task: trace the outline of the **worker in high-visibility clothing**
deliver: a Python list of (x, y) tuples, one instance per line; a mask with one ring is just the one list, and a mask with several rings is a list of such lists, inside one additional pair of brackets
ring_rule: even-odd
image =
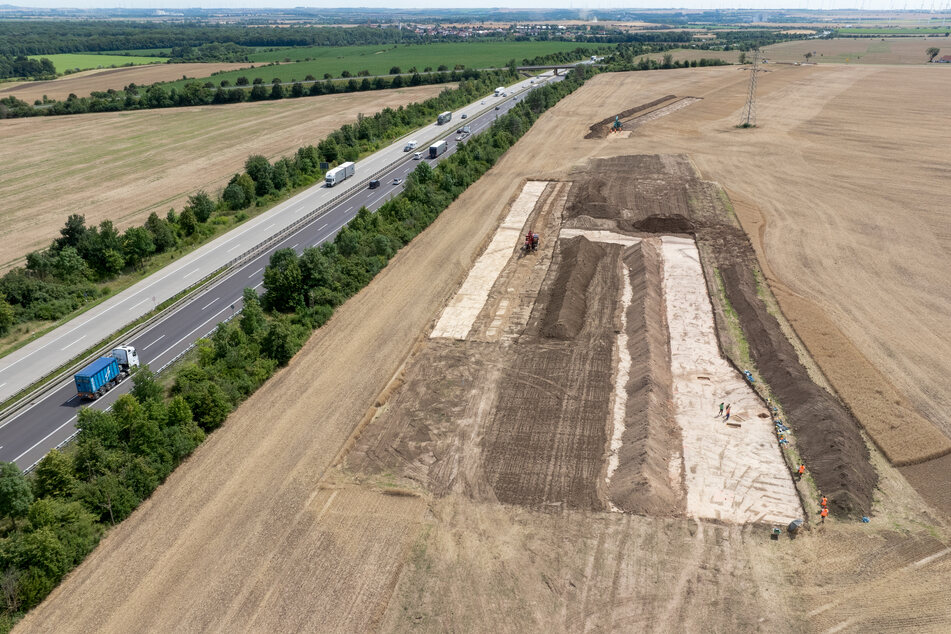
[(827, 498), (826, 496), (822, 496), (821, 501), (821, 505), (823, 508), (827, 507)]
[(798, 468), (798, 479), (801, 480), (804, 474), (805, 470), (804, 464), (800, 463), (799, 467)]
[(828, 516), (828, 509), (827, 507), (823, 507), (820, 514), (821, 519), (821, 523), (824, 523), (825, 518)]

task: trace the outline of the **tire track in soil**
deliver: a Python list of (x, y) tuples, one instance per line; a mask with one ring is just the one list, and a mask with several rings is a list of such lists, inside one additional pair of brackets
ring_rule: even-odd
[[(616, 262), (621, 248), (615, 245), (598, 246), (580, 237), (556, 245), (556, 261), (548, 275), (557, 281), (539, 296), (529, 326), (512, 350), (512, 364), (503, 373), (496, 412), (487, 428), (484, 454), (486, 475), (500, 502), (535, 507), (551, 505), (602, 511), (606, 506), (599, 493), (613, 366), (613, 346), (612, 329), (619, 278)], [(525, 377), (546, 376), (545, 385)]]

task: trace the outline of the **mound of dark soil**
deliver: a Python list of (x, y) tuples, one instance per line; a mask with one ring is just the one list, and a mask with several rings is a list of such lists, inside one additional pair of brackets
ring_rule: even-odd
[(628, 346), (631, 358), (627, 387), (626, 425), (619, 452), (619, 463), (608, 488), (608, 496), (616, 507), (626, 512), (659, 516), (682, 515), (686, 508), (681, 482), (670, 483), (670, 461), (676, 456), (682, 456), (682, 440), (680, 430), (674, 418), (670, 355), (663, 290), (663, 260), (658, 248), (648, 240), (627, 249), (624, 259), (632, 286), (632, 300), (627, 311)]
[(587, 294), (589, 285), (605, 252), (604, 248), (582, 237), (576, 237), (562, 242), (558, 275), (552, 287), (547, 309), (541, 324), (540, 332), (543, 337), (562, 340), (570, 340), (576, 337), (584, 324), (587, 305)]
[(623, 120), (637, 113), (654, 107), (664, 102), (676, 99), (676, 95), (668, 95), (659, 99), (625, 110), (622, 112), (604, 119), (590, 126), (589, 131), (584, 138), (587, 139), (597, 139), (604, 138), (608, 135), (613, 124), (616, 116)]
[(636, 221), (623, 221), (619, 223), (621, 229), (627, 231), (665, 234), (688, 233), (693, 233), (695, 227), (694, 223), (681, 214), (675, 214), (668, 216), (650, 216), (642, 220)]
[(587, 224), (615, 220), (621, 230), (663, 233), (692, 233), (714, 260), (702, 262), (707, 276), (712, 279), (711, 266), (722, 272), (728, 298), (738, 315), (757, 367), (783, 406), (810, 474), (831, 503), (833, 514), (852, 515), (870, 512), (877, 476), (855, 419), (836, 398), (812, 381), (777, 322), (758, 295), (754, 272), (758, 262), (748, 237), (735, 223), (716, 184), (701, 180), (685, 155), (633, 155), (591, 160), (574, 178), (565, 212), (566, 220), (584, 217)]
[(837, 399), (810, 379), (795, 350), (783, 333), (778, 322), (768, 311), (756, 291), (757, 283), (748, 265), (732, 264), (720, 268), (728, 300), (738, 315), (748, 342), (752, 359), (783, 406), (789, 422), (794, 431), (798, 448), (819, 490), (829, 498), (830, 510), (839, 515), (856, 516), (868, 514), (871, 510), (873, 494), (878, 477), (870, 462), (869, 452), (853, 417)]

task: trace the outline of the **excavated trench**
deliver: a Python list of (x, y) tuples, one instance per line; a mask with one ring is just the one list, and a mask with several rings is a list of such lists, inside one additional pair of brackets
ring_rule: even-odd
[(715, 185), (700, 180), (684, 156), (635, 155), (593, 160), (582, 170), (576, 171), (565, 212), (566, 226), (577, 226), (651, 234), (679, 232), (692, 233), (704, 252), (713, 254), (713, 261), (703, 262), (708, 280), (714, 276), (711, 267), (721, 271), (726, 297), (736, 312), (749, 346), (752, 360), (784, 408), (807, 467), (820, 491), (828, 497), (833, 514), (851, 516), (869, 513), (878, 479), (856, 420), (835, 397), (813, 382), (779, 325), (757, 293), (756, 260), (751, 243), (743, 231), (732, 222)]

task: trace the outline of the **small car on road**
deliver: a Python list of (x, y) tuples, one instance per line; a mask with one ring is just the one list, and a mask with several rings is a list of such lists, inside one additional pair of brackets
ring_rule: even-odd
[(403, 179), (401, 178), (394, 178), (392, 183), (394, 186), (399, 185), (403, 182)]
[(372, 189), (379, 188), (381, 184), (379, 180), (378, 179), (374, 179), (369, 181), (369, 189)]
[(461, 119), (466, 119), (467, 117), (467, 113), (466, 115), (465, 113), (461, 115)]

